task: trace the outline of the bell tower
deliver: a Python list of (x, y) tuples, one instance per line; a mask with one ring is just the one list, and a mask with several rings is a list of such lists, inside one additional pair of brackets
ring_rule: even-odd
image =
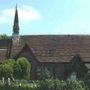
[(18, 42), (20, 38), (19, 33), (19, 25), (18, 14), (17, 5), (16, 7), (14, 19), (13, 29), (12, 38), (13, 43), (14, 42)]

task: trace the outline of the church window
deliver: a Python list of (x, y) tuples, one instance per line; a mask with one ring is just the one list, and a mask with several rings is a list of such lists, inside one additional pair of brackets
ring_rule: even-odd
[(69, 80), (77, 80), (77, 77), (76, 72), (72, 72), (68, 79)]

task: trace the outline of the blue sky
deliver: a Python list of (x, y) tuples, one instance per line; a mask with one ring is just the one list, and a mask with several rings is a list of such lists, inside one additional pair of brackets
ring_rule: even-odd
[(20, 33), (21, 35), (25, 35), (29, 34), (30, 35), (53, 34), (90, 34), (90, 0), (1, 0), (0, 3), (0, 34), (3, 34), (12, 35), (12, 29), (14, 17), (15, 8), (16, 4), (18, 4), (19, 22), (20, 29)]

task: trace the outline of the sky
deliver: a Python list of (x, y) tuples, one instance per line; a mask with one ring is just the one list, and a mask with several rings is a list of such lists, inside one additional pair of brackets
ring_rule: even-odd
[(90, 0), (0, 0), (0, 34), (3, 34), (12, 35), (15, 11), (16, 3), (18, 7), (19, 22), (20, 32), (21, 35), (47, 35), (56, 34), (54, 35), (61, 34), (69, 34), (67, 35), (76, 34), (90, 34)]

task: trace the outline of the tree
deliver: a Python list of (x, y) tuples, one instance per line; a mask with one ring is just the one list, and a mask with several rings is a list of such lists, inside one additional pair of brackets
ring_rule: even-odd
[(5, 79), (9, 78), (13, 79), (13, 77), (16, 79), (29, 79), (30, 77), (30, 71), (31, 67), (30, 63), (26, 58), (22, 57), (20, 58), (15, 61), (14, 59), (10, 59), (4, 62), (0, 65), (0, 78), (4, 77)]
[(14, 72), (13, 68), (15, 61), (16, 60), (10, 59), (8, 60), (7, 60), (0, 65), (0, 78), (4, 78), (2, 77), (6, 78), (4, 79), (11, 78), (12, 80), (13, 76), (13, 72)]
[(22, 71), (21, 67), (19, 63), (15, 62), (15, 63), (13, 67), (14, 72), (13, 75), (15, 79), (22, 79), (23, 78), (22, 75)]
[(16, 63), (14, 59), (9, 59), (4, 62), (4, 63), (10, 65), (13, 69), (14, 64)]
[(9, 39), (10, 37), (5, 34), (1, 35), (0, 34), (0, 39)]
[(11, 78), (13, 77), (13, 69), (9, 64), (5, 64), (5, 63), (1, 65), (0, 66), (0, 76), (6, 78), (4, 79)]
[(16, 63), (20, 65), (19, 70), (21, 67), (21, 70), (20, 71), (23, 79), (29, 79), (30, 77), (30, 73), (31, 67), (30, 63), (26, 58), (22, 57), (20, 58), (18, 58), (16, 62), (18, 62)]

